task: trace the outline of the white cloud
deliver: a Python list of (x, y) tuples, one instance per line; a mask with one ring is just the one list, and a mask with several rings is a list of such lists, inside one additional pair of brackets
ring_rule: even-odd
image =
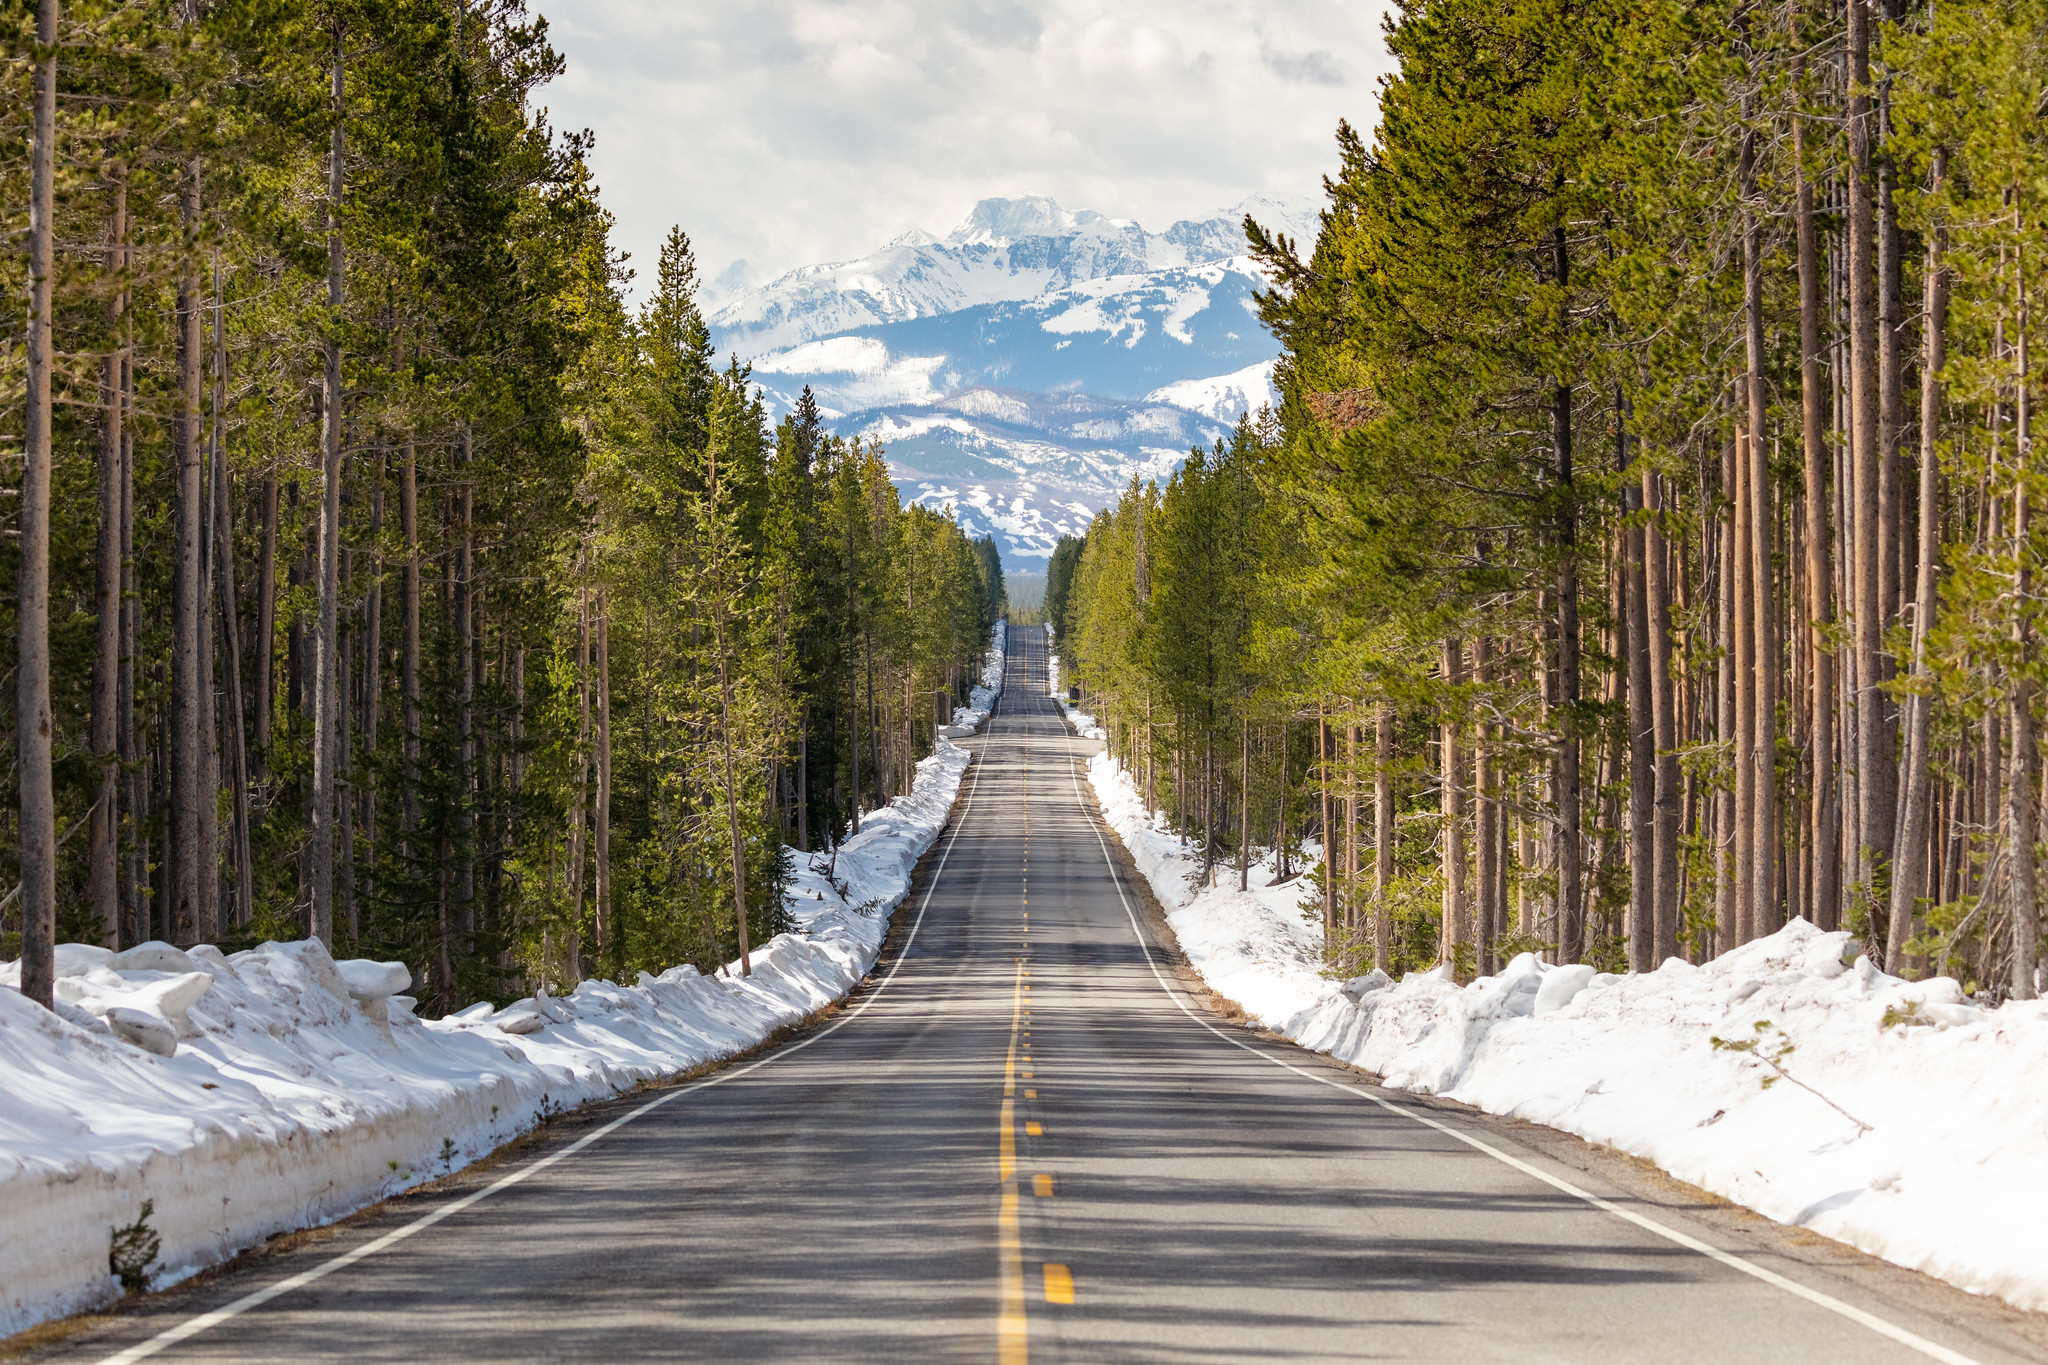
[(707, 276), (743, 257), (766, 277), (799, 265), (855, 257), (914, 225), (944, 234), (981, 197), (1039, 194), (1160, 229), (1263, 191), (1313, 193), (1336, 159), (1332, 137), (1337, 118), (1373, 124), (1378, 76), (1388, 68), (1378, 5), (1306, 0), (1285, 7), (1210, 0), (769, 0), (740, 5), (679, 4), (671, 0), (534, 0), (569, 68), (541, 97), (557, 127), (596, 131), (595, 168), (623, 246), (644, 275), (670, 223), (690, 233)]

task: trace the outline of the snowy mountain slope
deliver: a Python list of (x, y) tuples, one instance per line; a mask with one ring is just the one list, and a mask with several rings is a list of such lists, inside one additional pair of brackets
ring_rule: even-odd
[(1314, 235), (1317, 204), (1301, 197), (1260, 196), (1205, 219), (1180, 221), (1161, 233), (1040, 198), (983, 200), (945, 239), (914, 230), (861, 260), (807, 267), (733, 297), (709, 315), (715, 347), (749, 362), (774, 411), (787, 412), (807, 385), (837, 432), (879, 438), (906, 499), (955, 506), (974, 533), (994, 533), (1011, 568), (1040, 566), (1061, 534), (1078, 534), (1133, 478), (1169, 475), (1192, 444), (1210, 444), (1242, 414), (1270, 400), (1275, 343), (1256, 318), (1255, 295), (1266, 284), (1244, 249), (1243, 217), (1298, 238)]
[(1010, 568), (1042, 567), (1060, 536), (1081, 534), (1096, 511), (1113, 503), (1132, 478), (1166, 478), (1194, 444), (1208, 445), (1225, 434), (1223, 426), (1171, 405), (1102, 400), (1079, 394), (1054, 394), (976, 387), (930, 405), (901, 404), (859, 414), (853, 432), (880, 441), (904, 499), (933, 507), (953, 506), (964, 529), (973, 535), (994, 534)]
[(780, 407), (788, 407), (805, 384), (834, 417), (890, 403), (929, 403), (982, 384), (1040, 392), (1082, 392), (1102, 398), (1141, 400), (1167, 386), (1224, 378), (1270, 362), (1276, 347), (1253, 313), (1253, 293), (1264, 286), (1247, 257), (1239, 256), (1207, 264), (1089, 280), (1027, 299), (972, 305), (934, 316), (859, 327), (754, 358), (755, 377)]
[(1312, 238), (1317, 205), (1311, 200), (1295, 196), (1256, 196), (1204, 220), (1183, 220), (1156, 234), (1129, 220), (1110, 219), (1091, 211), (1068, 212), (1046, 197), (983, 200), (943, 239), (915, 229), (859, 259), (800, 268), (728, 301), (707, 318), (720, 349), (756, 356), (859, 328), (941, 315), (979, 304), (1029, 299), (1086, 281), (1208, 263), (1240, 254), (1245, 249), (1241, 221), (1248, 212), (1268, 228)]

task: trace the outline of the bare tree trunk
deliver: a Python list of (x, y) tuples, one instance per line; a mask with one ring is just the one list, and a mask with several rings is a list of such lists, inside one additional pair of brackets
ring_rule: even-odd
[[(378, 747), (381, 716), (382, 660), (382, 599), (384, 559), (380, 548), (372, 550), (369, 580), (364, 603), (364, 661), (362, 691), (362, 730), (365, 753), (374, 756)], [(370, 543), (381, 548), (384, 524), (387, 447), (379, 440), (371, 493)], [(377, 854), (377, 806), (374, 769), (363, 779), (360, 800), (364, 846), (371, 865), (375, 865)]]
[[(1584, 955), (1583, 886), (1583, 853), (1579, 708), (1581, 699), (1576, 499), (1573, 469), (1570, 386), (1560, 377), (1556, 382), (1552, 400), (1551, 423), (1555, 481), (1561, 494), (1555, 548), (1559, 558), (1557, 585), (1558, 611), (1558, 694), (1556, 714), (1559, 721), (1557, 865), (1559, 884), (1558, 934), (1560, 960), (1574, 963)], [(1568, 256), (1562, 227), (1553, 236), (1554, 279), (1561, 289), (1568, 283)]]
[[(120, 607), (121, 650), (117, 685), (118, 691), (117, 740), (125, 773), (127, 834), (122, 880), (124, 940), (132, 944), (149, 939), (150, 920), (147, 839), (149, 784), (146, 772), (145, 740), (138, 735), (136, 725), (136, 666), (139, 655), (139, 594), (136, 589), (134, 546), (134, 459), (132, 434), (124, 433), (121, 443), (120, 498), (121, 596)], [(121, 368), (121, 403), (125, 411), (133, 404), (133, 356), (125, 346)], [(132, 340), (132, 330), (126, 330), (123, 341)]]
[[(591, 691), (592, 633), (590, 590), (587, 583), (579, 588), (577, 607), (576, 696), (578, 720), (574, 764), (574, 806), (570, 812), (568, 836), (568, 885), (571, 909), (567, 929), (569, 975), (581, 976), (580, 949), (584, 899), (583, 873), (587, 856), (585, 826), (589, 803), (590, 745), (592, 722)], [(578, 563), (579, 575), (588, 571), (587, 546)]]
[(2011, 988), (2014, 999), (2035, 999), (2036, 954), (2039, 926), (2035, 855), (2038, 838), (2034, 776), (2037, 763), (2037, 743), (2033, 712), (2032, 666), (2034, 649), (2030, 625), (2031, 565), (2029, 483), (2031, 452), (2031, 376), (2029, 362), (2029, 319), (2023, 248), (2018, 259), (2015, 361), (2016, 397), (2016, 467), (2012, 540), (2016, 556), (2015, 637), (2020, 653), (2019, 666), (2010, 671), (2012, 750), (2007, 798), (2012, 839), (2013, 891), (2012, 923), (2013, 941)]
[(1250, 855), (1251, 761), (1250, 727), (1248, 717), (1241, 716), (1239, 827), (1240, 835), (1238, 854), (1238, 878), (1240, 891), (1249, 891), (1248, 882)]
[(107, 269), (119, 278), (107, 310), (122, 343), (101, 361), (95, 589), (97, 620), (97, 646), (92, 684), (91, 749), (100, 776), (89, 828), (89, 898), (104, 946), (120, 947), (121, 916), (119, 878), (119, 777), (118, 726), (122, 568), (120, 535), (125, 404), (122, 380), (128, 322), (126, 315), (126, 169), (117, 167), (109, 187)]
[(1754, 129), (1746, 133), (1741, 156), (1744, 204), (1745, 338), (1749, 444), (1748, 461), (1751, 609), (1755, 665), (1753, 778), (1751, 899), (1745, 928), (1747, 938), (1770, 934), (1780, 927), (1778, 872), (1780, 867), (1776, 790), (1776, 731), (1781, 662), (1775, 632), (1775, 600), (1771, 563), (1774, 540), (1767, 433), (1767, 395), (1764, 376), (1763, 261), (1757, 206)]
[(609, 679), (609, 611), (608, 588), (600, 586), (597, 591), (596, 629), (597, 681), (596, 714), (596, 761), (597, 781), (594, 818), (594, 897), (598, 950), (611, 964), (623, 961), (622, 950), (615, 940), (617, 930), (612, 917), (610, 843), (612, 771), (611, 732), (611, 697)]
[[(1391, 886), (1394, 856), (1394, 813), (1392, 807), (1392, 770), (1395, 759), (1392, 704), (1384, 699), (1377, 704), (1375, 716), (1376, 761), (1375, 766), (1375, 853), (1373, 929), (1375, 968), (1391, 972)], [(1357, 726), (1351, 726), (1353, 768), (1355, 769)]]
[(407, 551), (402, 576), (403, 637), (401, 647), (402, 799), (401, 818), (404, 843), (402, 851), (410, 877), (418, 876), (413, 855), (421, 817), (419, 794), (422, 720), (420, 682), (421, 621), (421, 561), (417, 501), (417, 462), (415, 442), (407, 437), (400, 490), (401, 535)]
[[(1848, 105), (1850, 168), (1848, 179), (1848, 290), (1850, 309), (1850, 429), (1854, 492), (1854, 603), (1857, 749), (1856, 764), (1860, 812), (1858, 883), (1862, 903), (1871, 907), (1893, 835), (1891, 803), (1882, 798), (1892, 758), (1877, 687), (1884, 623), (1881, 590), (1882, 531), (1880, 518), (1881, 446), (1879, 423), (1878, 327), (1874, 208), (1872, 201), (1874, 118), (1870, 97), (1869, 16), (1865, 4), (1847, 5)], [(1882, 949), (1872, 938), (1873, 954)]]
[(214, 581), (220, 612), (222, 653), (226, 686), (223, 705), (227, 778), (231, 785), (232, 832), (230, 853), (234, 866), (233, 896), (225, 922), (235, 925), (247, 924), (253, 912), (253, 869), (251, 863), (249, 774), (245, 737), (239, 612), (234, 563), (231, 481), (221, 424), (224, 419), (227, 357), (221, 267), (215, 263), (214, 383), (211, 407), (214, 415), (213, 457)]
[(1678, 757), (1679, 731), (1672, 673), (1671, 589), (1672, 567), (1661, 520), (1663, 511), (1661, 479), (1646, 468), (1641, 479), (1647, 516), (1645, 528), (1645, 585), (1654, 762), (1652, 857), (1654, 958), (1659, 963), (1679, 953), (1680, 907), (1680, 837), (1684, 827), (1683, 780)]
[[(1439, 960), (1456, 964), (1458, 949), (1470, 943), (1464, 820), (1466, 815), (1464, 757), (1460, 721), (1457, 714), (1459, 699), (1447, 694), (1440, 722), (1440, 763), (1444, 885)], [(1444, 640), (1441, 647), (1441, 667), (1445, 688), (1456, 689), (1465, 682), (1461, 640), (1453, 637)]]
[(797, 814), (797, 848), (800, 853), (809, 854), (808, 777), (808, 744), (810, 711), (806, 706), (800, 719), (796, 792)]
[(474, 490), (471, 476), (472, 440), (470, 425), (465, 424), (459, 437), (458, 456), (462, 470), (456, 493), (460, 540), (455, 549), (456, 576), (458, 744), (460, 806), (457, 820), (458, 856), (460, 860), (458, 926), (467, 935), (477, 928), (475, 900), (476, 808), (479, 787), (474, 713), (477, 646), (477, 594), (474, 583)]
[(176, 300), (177, 391), (172, 425), (175, 540), (172, 581), (170, 790), (171, 802), (170, 919), (174, 941), (185, 946), (213, 938), (204, 917), (201, 886), (215, 875), (212, 861), (203, 854), (201, 802), (212, 795), (203, 789), (202, 712), (211, 704), (203, 685), (201, 662), (203, 600), (200, 538), (205, 520), (199, 426), (202, 296), (192, 253), (200, 209), (197, 163), (186, 166), (180, 185), (181, 212), (188, 240), (185, 260), (180, 263)]
[[(1474, 917), (1475, 971), (1483, 975), (1497, 969), (1494, 947), (1503, 926), (1504, 908), (1503, 860), (1501, 854), (1501, 810), (1496, 790), (1496, 776), (1491, 722), (1482, 719), (1475, 730), (1474, 747), (1476, 913)], [(1484, 693), (1495, 680), (1494, 657), (1491, 638), (1483, 634), (1474, 639), (1474, 677)]]
[[(1819, 927), (1833, 931), (1839, 919), (1839, 867), (1835, 852), (1838, 806), (1835, 746), (1835, 656), (1826, 639), (1833, 620), (1828, 478), (1829, 455), (1825, 441), (1825, 394), (1821, 372), (1821, 287), (1813, 188), (1805, 173), (1804, 114), (1793, 119), (1798, 279), (1800, 306), (1802, 418), (1805, 496), (1806, 605), (1811, 623), (1809, 663), (1810, 687), (1808, 715), (1812, 774), (1809, 838), (1813, 860), (1810, 908)], [(1795, 80), (1804, 89), (1804, 66), (1801, 62)]]
[(56, 851), (48, 633), (49, 585), (50, 484), (53, 461), (52, 426), (55, 112), (59, 10), (57, 0), (38, 0), (33, 91), (29, 250), (29, 303), (24, 458), (18, 517), (21, 558), (17, 576), (17, 778), (19, 786), (21, 901), (21, 994), (47, 1008), (53, 1007)]
[(1639, 973), (1653, 970), (1658, 963), (1655, 822), (1657, 739), (1651, 661), (1646, 527), (1642, 524), (1643, 494), (1642, 480), (1625, 485), (1626, 510), (1635, 520), (1626, 530), (1625, 616), (1626, 636), (1623, 649), (1627, 664), (1627, 708), (1630, 782), (1629, 821), (1630, 892), (1628, 934), (1630, 969)]
[(344, 256), (340, 214), (344, 182), (344, 98), (343, 31), (338, 21), (334, 27), (331, 78), (332, 120), (326, 216), (328, 257), (327, 302), (334, 314), (323, 347), (322, 493), (319, 526), (312, 789), (309, 814), (309, 933), (331, 946), (333, 939), (334, 879), (334, 833), (338, 737), (339, 547), (341, 532), (341, 432), (343, 404), (340, 345), (335, 330), (343, 301)]
[[(1926, 641), (1936, 612), (1936, 564), (1939, 528), (1939, 455), (1937, 445), (1942, 394), (1940, 374), (1945, 362), (1945, 329), (1948, 292), (1944, 261), (1945, 225), (1937, 218), (1926, 237), (1925, 308), (1921, 370), (1921, 421), (1918, 538), (1911, 663), (1914, 689), (1908, 701), (1903, 810), (1890, 893), (1885, 967), (1896, 974), (1903, 969), (1916, 903), (1926, 876), (1931, 785), (1930, 729), (1932, 702)], [(1946, 169), (1945, 148), (1934, 149), (1932, 193), (1939, 196)]]
[(1734, 819), (1732, 849), (1733, 923), (1720, 949), (1724, 952), (1751, 939), (1755, 922), (1756, 751), (1757, 747), (1755, 592), (1753, 577), (1749, 445), (1746, 429), (1737, 428), (1733, 459), (1733, 555), (1727, 567), (1734, 585), (1734, 635), (1732, 648), (1735, 692)]
[(1337, 938), (1335, 883), (1337, 843), (1331, 823), (1332, 814), (1329, 775), (1329, 765), (1332, 760), (1326, 698), (1319, 696), (1317, 706), (1317, 764), (1319, 803), (1320, 837), (1323, 845), (1322, 913), (1326, 946)]
[(253, 720), (257, 777), (267, 776), (275, 711), (276, 597), (276, 555), (279, 527), (279, 483), (274, 469), (266, 474), (262, 494), (262, 522), (257, 573), (257, 637), (254, 664), (255, 703)]

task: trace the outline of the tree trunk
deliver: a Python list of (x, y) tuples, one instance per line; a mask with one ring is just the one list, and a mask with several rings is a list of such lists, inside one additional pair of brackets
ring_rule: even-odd
[(1244, 892), (1249, 890), (1251, 785), (1251, 751), (1249, 719), (1241, 716), (1239, 827), (1238, 871), (1239, 891)]
[[(1847, 5), (1848, 117), (1851, 166), (1848, 178), (1848, 286), (1850, 321), (1850, 427), (1853, 485), (1856, 764), (1860, 812), (1857, 877), (1859, 899), (1870, 908), (1890, 850), (1894, 811), (1884, 796), (1892, 760), (1877, 689), (1884, 622), (1881, 593), (1882, 538), (1880, 520), (1881, 445), (1879, 425), (1878, 325), (1875, 270), (1876, 234), (1871, 190), (1874, 128), (1870, 96), (1869, 17), (1866, 5)], [(1873, 938), (1869, 945), (1874, 956), (1882, 951)]]
[(1753, 861), (1745, 938), (1774, 933), (1780, 924), (1778, 885), (1779, 855), (1776, 790), (1776, 725), (1780, 662), (1776, 639), (1772, 560), (1774, 540), (1766, 427), (1767, 397), (1764, 374), (1763, 259), (1756, 204), (1755, 132), (1746, 133), (1741, 160), (1744, 203), (1745, 355), (1747, 364), (1749, 537), (1751, 599), (1750, 624), (1755, 634), (1752, 751), (1749, 761), (1754, 764), (1751, 851)]
[(1734, 818), (1731, 860), (1733, 895), (1733, 923), (1719, 950), (1725, 952), (1751, 939), (1755, 918), (1755, 874), (1757, 707), (1754, 559), (1751, 553), (1749, 439), (1745, 428), (1737, 427), (1733, 458), (1733, 556), (1728, 566), (1734, 586), (1734, 633), (1732, 649), (1735, 699), (1735, 742), (1732, 756), (1734, 783)]
[[(1945, 362), (1945, 328), (1948, 291), (1944, 265), (1945, 227), (1938, 218), (1927, 233), (1921, 386), (1921, 420), (1918, 535), (1911, 664), (1914, 689), (1908, 700), (1903, 809), (1890, 892), (1885, 967), (1896, 975), (1903, 969), (1916, 906), (1927, 873), (1931, 784), (1930, 732), (1932, 701), (1926, 641), (1936, 612), (1936, 563), (1939, 529), (1939, 454), (1937, 445), (1942, 394), (1940, 374)], [(1940, 195), (1946, 167), (1945, 149), (1936, 147), (1933, 160), (1933, 195)]]
[(1460, 701), (1451, 690), (1464, 685), (1462, 642), (1453, 636), (1442, 641), (1441, 664), (1446, 694), (1440, 725), (1440, 767), (1444, 881), (1439, 961), (1451, 963), (1456, 974), (1459, 949), (1470, 945), (1469, 908), (1467, 901), (1467, 867), (1464, 824), (1466, 815), (1464, 759), (1459, 712)]
[(1684, 828), (1683, 779), (1678, 757), (1679, 731), (1672, 674), (1671, 581), (1673, 574), (1663, 529), (1661, 479), (1646, 469), (1642, 481), (1645, 510), (1645, 586), (1654, 763), (1652, 857), (1654, 965), (1679, 954), (1680, 910), (1680, 838)]
[[(140, 596), (137, 590), (134, 551), (134, 462), (132, 434), (124, 431), (121, 447), (120, 490), (121, 636), (117, 708), (117, 740), (125, 774), (127, 835), (122, 877), (124, 941), (136, 944), (151, 937), (147, 843), (149, 784), (146, 771), (145, 737), (138, 735), (136, 723), (136, 677), (140, 632)], [(125, 346), (121, 368), (121, 404), (124, 411), (133, 406), (133, 353)], [(132, 341), (132, 329), (124, 332), (124, 341)]]
[[(1484, 975), (1497, 969), (1495, 945), (1504, 928), (1505, 892), (1501, 839), (1502, 827), (1501, 808), (1497, 793), (1492, 724), (1483, 719), (1476, 728), (1474, 746), (1476, 916), (1474, 920), (1475, 970)], [(1490, 637), (1481, 634), (1474, 642), (1474, 677), (1484, 695), (1495, 680), (1494, 654)]]
[(407, 438), (400, 489), (400, 521), (406, 556), (402, 576), (403, 639), (401, 644), (402, 778), (401, 820), (404, 843), (402, 850), (410, 878), (418, 876), (413, 857), (421, 816), (419, 796), (422, 718), (420, 678), (422, 583), (417, 500), (417, 463), (415, 442)]
[[(176, 299), (177, 388), (172, 426), (175, 547), (173, 560), (170, 705), (172, 729), (169, 762), (171, 817), (170, 914), (174, 941), (184, 947), (215, 937), (202, 909), (202, 884), (215, 877), (214, 864), (202, 842), (201, 803), (212, 795), (203, 789), (202, 712), (209, 706), (201, 668), (203, 598), (200, 538), (205, 519), (199, 434), (199, 395), (203, 344), (201, 334), (202, 296), (194, 261), (189, 257), (180, 263)], [(200, 209), (197, 164), (190, 164), (180, 182), (181, 211), (188, 235), (196, 233)]]
[(18, 513), (20, 560), (17, 576), (17, 780), (19, 785), (21, 904), (20, 993), (47, 1008), (53, 1007), (56, 849), (48, 631), (49, 609), (50, 484), (53, 461), (52, 425), (55, 113), (59, 11), (57, 0), (38, 0), (33, 91), (29, 244), (29, 303), (24, 458)]
[(1627, 662), (1630, 793), (1629, 818), (1630, 893), (1628, 934), (1630, 969), (1639, 973), (1653, 970), (1658, 962), (1656, 859), (1655, 833), (1657, 740), (1650, 639), (1647, 530), (1643, 522), (1643, 489), (1641, 481), (1625, 485), (1626, 511), (1635, 519), (1626, 530), (1626, 640), (1623, 648)]
[(2031, 569), (2029, 475), (2031, 456), (2031, 388), (2028, 303), (2022, 250), (2018, 263), (2015, 359), (2016, 399), (2016, 467), (2012, 539), (2016, 562), (2015, 639), (2019, 647), (2019, 664), (2010, 674), (2012, 749), (2007, 797), (2012, 843), (2012, 995), (2021, 1001), (2035, 999), (2036, 951), (2039, 929), (2035, 855), (2038, 838), (2034, 781), (2037, 747), (2033, 710), (2032, 670), (2034, 649), (2030, 624)]
[(594, 901), (599, 952), (612, 965), (624, 962), (622, 946), (616, 940), (617, 929), (612, 916), (610, 842), (612, 770), (611, 733), (611, 697), (609, 677), (609, 610), (608, 589), (601, 585), (597, 591), (596, 638), (597, 670), (596, 723), (596, 761), (597, 783), (594, 814)]
[[(1374, 964), (1381, 971), (1391, 972), (1391, 886), (1394, 858), (1394, 814), (1392, 806), (1392, 772), (1395, 759), (1393, 714), (1391, 702), (1382, 699), (1376, 707), (1375, 828)], [(1355, 769), (1357, 726), (1351, 726), (1353, 768)]]
[[(1561, 961), (1576, 962), (1584, 955), (1582, 802), (1581, 795), (1580, 703), (1581, 699), (1576, 499), (1573, 469), (1571, 387), (1561, 375), (1555, 379), (1551, 405), (1551, 429), (1554, 479), (1560, 496), (1556, 528), (1558, 620), (1558, 705), (1557, 864), (1559, 881), (1558, 946)], [(1561, 291), (1569, 284), (1569, 259), (1564, 230), (1560, 226), (1553, 234), (1553, 278)]]
[[(1798, 281), (1800, 304), (1802, 422), (1805, 496), (1806, 605), (1810, 623), (1808, 726), (1812, 774), (1809, 838), (1813, 861), (1809, 907), (1819, 928), (1832, 931), (1839, 921), (1839, 865), (1835, 854), (1839, 821), (1835, 746), (1835, 656), (1826, 639), (1833, 620), (1831, 537), (1828, 496), (1829, 453), (1825, 444), (1826, 398), (1821, 371), (1821, 288), (1813, 188), (1805, 174), (1804, 117), (1793, 119)], [(1795, 81), (1804, 88), (1803, 61)]]
[(255, 704), (253, 722), (258, 778), (267, 776), (275, 711), (276, 597), (276, 552), (278, 540), (280, 487), (274, 469), (265, 476), (262, 497), (262, 522), (257, 573), (257, 637), (254, 664)]
[(457, 447), (461, 470), (456, 496), (460, 540), (455, 550), (456, 571), (455, 594), (457, 648), (458, 760), (460, 765), (457, 828), (459, 870), (457, 925), (467, 935), (477, 928), (475, 902), (476, 819), (478, 786), (478, 750), (475, 732), (475, 678), (477, 655), (477, 594), (474, 582), (474, 488), (471, 475), (472, 439), (469, 424), (464, 424)]
[(126, 349), (126, 172), (118, 167), (109, 187), (107, 269), (119, 279), (108, 306), (109, 318), (122, 342), (102, 359), (99, 397), (101, 413), (97, 455), (97, 533), (95, 551), (95, 597), (97, 633), (90, 728), (91, 751), (100, 777), (90, 819), (88, 858), (88, 895), (103, 946), (120, 947), (121, 921), (119, 874), (119, 775), (118, 726), (122, 568), (120, 536), (125, 405), (122, 378)]
[(338, 741), (339, 545), (341, 533), (341, 432), (343, 404), (340, 344), (336, 331), (343, 302), (344, 257), (340, 215), (344, 181), (344, 98), (343, 31), (338, 21), (333, 32), (330, 153), (326, 215), (328, 259), (327, 302), (332, 314), (323, 345), (322, 492), (319, 522), (312, 784), (308, 823), (309, 933), (331, 946), (333, 936), (336, 774)]
[(249, 774), (245, 737), (239, 611), (233, 550), (232, 483), (224, 448), (223, 430), (227, 357), (223, 289), (220, 265), (215, 266), (214, 384), (211, 406), (214, 416), (213, 455), (214, 583), (219, 609), (225, 690), (222, 707), (226, 775), (231, 787), (231, 856), (234, 867), (233, 895), (225, 922), (237, 926), (248, 923), (253, 911), (253, 871), (251, 860)]
[(1319, 836), (1323, 845), (1322, 892), (1322, 914), (1326, 945), (1337, 939), (1335, 883), (1337, 844), (1331, 822), (1332, 812), (1328, 766), (1332, 760), (1326, 698), (1319, 696), (1317, 706), (1317, 759), (1319, 814)]

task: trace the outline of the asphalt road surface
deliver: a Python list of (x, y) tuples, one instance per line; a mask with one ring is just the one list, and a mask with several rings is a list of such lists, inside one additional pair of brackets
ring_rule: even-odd
[(1376, 1089), (1364, 1075), (1221, 1021), (1184, 988), (1078, 772), (1084, 754), (1045, 695), (1043, 646), (1035, 629), (1018, 631), (1004, 701), (982, 736), (956, 812), (867, 987), (822, 1026), (707, 1080), (586, 1110), (532, 1150), (115, 1316), (80, 1324), (34, 1359), (222, 1361), (1371, 1361), (1866, 1362), (2048, 1360), (2044, 1322), (1716, 1202), (1632, 1162), (1534, 1127)]

